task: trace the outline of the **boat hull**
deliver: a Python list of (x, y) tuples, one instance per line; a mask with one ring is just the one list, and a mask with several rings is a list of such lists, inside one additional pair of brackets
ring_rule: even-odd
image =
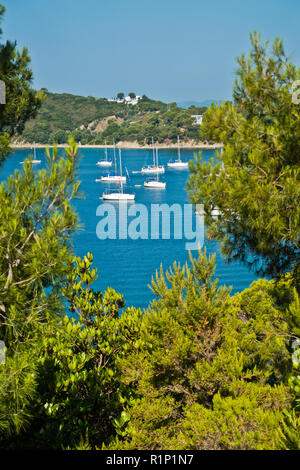
[(120, 182), (126, 183), (126, 177), (124, 176), (104, 176), (99, 179), (96, 179), (96, 182), (111, 183), (122, 183)]
[(161, 174), (165, 173), (165, 168), (163, 166), (159, 166), (157, 167), (146, 167), (141, 169), (141, 173), (144, 174)]
[(150, 181), (148, 182), (144, 182), (144, 186), (145, 188), (156, 189), (165, 189), (166, 187), (166, 183), (164, 182), (154, 181)]
[(188, 168), (189, 164), (188, 162), (168, 162), (167, 164), (168, 168), (181, 169)]
[(135, 198), (135, 194), (119, 193), (112, 193), (110, 194), (103, 194), (102, 199), (104, 200), (119, 201), (134, 200)]

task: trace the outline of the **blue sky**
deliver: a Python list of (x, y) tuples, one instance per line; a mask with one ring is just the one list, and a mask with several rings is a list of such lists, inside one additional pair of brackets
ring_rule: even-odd
[(5, 39), (15, 39), (21, 48), (24, 44), (29, 48), (34, 74), (33, 85), (37, 88), (46, 87), (49, 91), (74, 93), (86, 96), (111, 97), (122, 91), (126, 93), (131, 91), (166, 101), (200, 101), (208, 99), (230, 99), (236, 65), (236, 57), (249, 50), (249, 33), (255, 29), (262, 33), (262, 38), (272, 40), (277, 36), (284, 39), (286, 52), (294, 63), (300, 66), (300, 0), (80, 0), (2, 0), (6, 7), (5, 19), (2, 26)]

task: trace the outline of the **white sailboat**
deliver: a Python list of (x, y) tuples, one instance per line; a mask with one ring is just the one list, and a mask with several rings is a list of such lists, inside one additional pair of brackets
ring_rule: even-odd
[[(114, 191), (112, 192), (108, 190), (107, 191), (103, 193), (102, 198), (104, 200), (117, 201), (121, 201), (134, 200), (135, 198), (135, 194), (133, 193), (124, 193), (122, 180), (121, 179), (120, 187), (120, 191), (118, 192)], [(122, 176), (122, 172), (121, 153), (121, 149), (119, 149), (119, 153), (120, 173), (121, 178)]]
[(161, 174), (165, 173), (165, 169), (163, 165), (158, 166), (158, 161), (156, 164), (155, 157), (155, 151), (153, 139), (152, 137), (153, 156), (153, 165), (147, 165), (143, 167), (142, 166), (141, 173), (144, 174), (156, 174), (160, 173)]
[(114, 158), (115, 168), (115, 172), (110, 172), (106, 174), (95, 180), (97, 182), (110, 183), (114, 183), (118, 184), (122, 183), (126, 183), (126, 176), (124, 176), (121, 174), (118, 175), (117, 170), (116, 151), (116, 149), (115, 142), (113, 143), (114, 147)]
[[(33, 143), (33, 147), (34, 155), (32, 161), (31, 159), (32, 164), (37, 164), (41, 163), (41, 160), (37, 159), (36, 158), (36, 151), (35, 142)], [(24, 161), (21, 161), (23, 162), (19, 162), (22, 164), (24, 164)]]
[(179, 135), (178, 137), (178, 159), (176, 160), (171, 160), (171, 161), (167, 163), (168, 168), (181, 169), (188, 168), (189, 163), (181, 161), (180, 152), (180, 144)]
[(111, 183), (115, 183), (117, 184), (122, 183), (126, 183), (126, 176), (116, 175), (112, 173), (110, 173), (100, 177), (100, 179), (96, 179), (96, 182)]
[(113, 162), (109, 160), (108, 161), (108, 156), (106, 140), (105, 141), (105, 159), (103, 160), (99, 160), (96, 164), (97, 166), (104, 167), (111, 167)]
[[(166, 182), (159, 181), (159, 172), (156, 172), (156, 178), (152, 178), (144, 182), (144, 186), (145, 188), (158, 189), (165, 189), (166, 187)], [(157, 169), (159, 167), (158, 162), (158, 150), (156, 147), (156, 165)]]
[(141, 173), (144, 174), (158, 174), (156, 173), (164, 174), (165, 172), (165, 168), (162, 166), (158, 167), (154, 167), (150, 165), (145, 167), (144, 166), (141, 170)]

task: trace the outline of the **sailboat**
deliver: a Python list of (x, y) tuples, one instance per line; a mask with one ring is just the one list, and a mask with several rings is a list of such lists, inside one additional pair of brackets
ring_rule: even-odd
[[(36, 152), (35, 141), (33, 144), (34, 155), (32, 160), (31, 161), (32, 164), (37, 164), (41, 163), (41, 160), (37, 159), (36, 158)], [(24, 164), (24, 161), (21, 161), (23, 162), (19, 162), (22, 164)]]
[[(159, 176), (158, 174), (159, 172), (156, 173), (156, 178), (152, 178), (144, 182), (144, 187), (148, 188), (157, 189), (165, 189), (166, 187), (166, 182), (159, 181)], [(157, 169), (159, 167), (158, 162), (158, 150), (156, 147), (156, 165)]]
[(112, 161), (108, 160), (108, 156), (106, 140), (105, 141), (105, 159), (103, 160), (99, 160), (96, 164), (97, 166), (104, 167), (111, 167), (112, 165)]
[(153, 156), (153, 165), (147, 165), (143, 167), (142, 166), (141, 173), (144, 174), (154, 174), (161, 173), (161, 174), (165, 173), (165, 169), (163, 165), (159, 166), (157, 162), (156, 164), (155, 157), (155, 151), (153, 139), (152, 137)]
[(180, 154), (180, 144), (179, 135), (177, 139), (178, 141), (178, 159), (176, 160), (172, 160), (166, 164), (170, 168), (181, 169), (188, 168), (189, 163), (181, 161)]
[(116, 150), (115, 142), (113, 142), (114, 148), (114, 158), (115, 168), (115, 172), (110, 172), (100, 177), (100, 178), (95, 180), (96, 182), (111, 183), (115, 183), (120, 184), (122, 181), (122, 183), (126, 183), (126, 176), (121, 175), (123, 174), (118, 175), (117, 172)]
[[(104, 200), (117, 201), (121, 201), (134, 200), (135, 198), (135, 194), (133, 193), (125, 193), (124, 194), (122, 178), (121, 180), (120, 187), (120, 191), (118, 192), (110, 192), (108, 189), (107, 191), (103, 193), (102, 198)], [(119, 149), (119, 155), (120, 173), (121, 179), (122, 177), (122, 172), (121, 153), (121, 149)]]

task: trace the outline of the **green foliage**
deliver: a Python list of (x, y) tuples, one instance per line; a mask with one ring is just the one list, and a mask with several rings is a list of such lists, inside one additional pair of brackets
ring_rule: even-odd
[(82, 445), (83, 437), (90, 447), (101, 446), (101, 442), (109, 442), (110, 438), (117, 433), (122, 436), (122, 430), (128, 419), (124, 408), (130, 401), (133, 392), (120, 380), (121, 376), (118, 361), (130, 354), (138, 346), (139, 327), (141, 319), (141, 312), (132, 308), (125, 310), (120, 316), (120, 311), (125, 305), (121, 296), (110, 287), (104, 294), (95, 291), (90, 287), (97, 277), (97, 270), (91, 268), (93, 257), (88, 253), (83, 259), (75, 258), (74, 268), (67, 277), (67, 282), (63, 292), (69, 304), (69, 310), (75, 317), (71, 318), (67, 316), (63, 318), (54, 335), (45, 337), (40, 351), (37, 372), (37, 392), (31, 410), (34, 419), (29, 429), (20, 438), (21, 444), (48, 447), (50, 442), (52, 448), (70, 447), (75, 449)]
[[(274, 441), (273, 437), (278, 426), (281, 415), (281, 411), (271, 409), (266, 406), (264, 409), (259, 399), (260, 392), (259, 387), (253, 385), (250, 389), (253, 395), (249, 397), (245, 394), (238, 397), (222, 397), (218, 394), (213, 397), (212, 409), (208, 409), (201, 405), (197, 404), (187, 408), (183, 424), (184, 434), (178, 439), (180, 447), (182, 445), (187, 449), (239, 450), (268, 449), (274, 448)], [(280, 397), (280, 391), (276, 390), (274, 397), (275, 401), (281, 398), (286, 399), (284, 392)]]
[(28, 409), (36, 388), (36, 371), (34, 361), (36, 358), (35, 356), (34, 343), (28, 334), (26, 347), (19, 346), (17, 350), (8, 349), (5, 366), (0, 364), (0, 447), (4, 437), (18, 435), (23, 427), (29, 424), (30, 414)]
[(10, 137), (8, 133), (3, 133), (5, 134), (0, 135), (0, 164), (8, 157), (11, 152), (11, 148), (10, 146), (11, 142)]
[[(285, 450), (300, 450), (300, 377), (299, 373), (300, 367), (300, 343), (299, 339), (293, 342), (293, 352), (292, 356), (293, 368), (293, 374), (289, 379), (290, 388), (293, 401), (293, 406), (291, 410), (286, 412), (285, 413), (281, 421), (280, 426), (276, 434), (276, 440), (277, 448)], [(299, 298), (296, 292), (295, 294), (295, 300), (292, 305), (291, 311), (296, 313), (298, 322), (299, 322), (300, 318)]]
[[(243, 54), (238, 60), (238, 75), (233, 92), (235, 102), (211, 106), (205, 114), (201, 128), (202, 137), (224, 143), (224, 150), (218, 158), (220, 162), (203, 163), (200, 155), (191, 165), (191, 177), (189, 183), (190, 196), (193, 203), (204, 203), (210, 236), (221, 240), (223, 252), (228, 260), (239, 259), (247, 263), (258, 272), (273, 276), (299, 266), (299, 251), (300, 194), (299, 175), (300, 107), (292, 101), (293, 81), (300, 78), (300, 72), (286, 58), (281, 41), (275, 40), (272, 53), (268, 55), (267, 44), (261, 44), (259, 34), (251, 35), (252, 50), (248, 59)], [(221, 216), (216, 219), (211, 216), (211, 210), (216, 207), (220, 208)]]
[[(72, 318), (66, 316), (60, 321), (47, 326), (37, 349), (32, 389), (24, 381), (24, 390), (35, 391), (34, 399), (25, 406), (28, 427), (10, 440), (11, 447), (93, 449), (273, 449), (287, 445), (295, 449), (296, 418), (288, 422), (288, 429), (284, 429), (284, 420), (291, 405), (288, 380), (296, 394), (300, 390), (297, 380), (291, 374), (290, 346), (298, 327), (299, 314), (297, 293), (293, 288), (290, 276), (281, 279), (281, 287), (274, 281), (260, 280), (241, 293), (230, 298), (230, 290), (218, 286), (214, 276), (214, 257), (208, 258), (200, 252), (198, 261), (190, 257), (190, 267), (175, 264), (165, 275), (161, 272), (152, 283), (152, 288), (157, 297), (144, 315), (138, 310), (132, 308), (121, 312), (125, 305), (121, 296), (110, 287), (104, 294), (93, 291), (92, 284), (97, 279), (97, 270), (92, 268), (92, 255), (74, 259), (74, 268), (69, 272), (63, 293), (68, 303)], [(279, 440), (277, 429), (281, 426), (283, 430)]]
[[(152, 283), (152, 289), (157, 296), (142, 319), (139, 348), (121, 361), (125, 382), (129, 385), (136, 387), (137, 398), (127, 410), (130, 417), (130, 424), (126, 430), (128, 434), (114, 441), (108, 448), (132, 449), (275, 449), (274, 435), (282, 417), (282, 412), (290, 406), (289, 388), (287, 382), (291, 370), (289, 346), (293, 331), (294, 319), (289, 323), (285, 313), (289, 306), (290, 293), (285, 304), (277, 305), (274, 281), (259, 280), (242, 293), (230, 298), (230, 291), (218, 285), (213, 279), (214, 269), (214, 258), (207, 259), (201, 252), (198, 260), (191, 259), (191, 267), (175, 265), (165, 275), (161, 272)], [(292, 291), (287, 279), (286, 290)]]
[[(54, 312), (59, 311), (60, 305), (57, 289), (58, 280), (63, 278), (68, 268), (69, 250), (67, 239), (76, 225), (76, 218), (69, 204), (70, 199), (77, 193), (77, 187), (74, 183), (74, 161), (61, 159), (58, 163), (49, 158), (49, 173), (44, 170), (37, 174), (33, 170), (30, 157), (26, 162), (22, 171), (17, 171), (6, 182), (2, 182), (0, 186), (0, 338), (6, 344), (6, 363), (0, 365), (0, 442), (6, 436), (20, 433), (22, 428), (31, 420), (28, 410), (36, 385), (36, 372), (37, 346), (42, 335), (52, 328), (55, 316)], [(20, 53), (16, 48), (16, 44), (8, 41), (0, 46), (0, 79), (6, 84), (6, 105), (0, 105), (0, 165), (11, 152), (10, 145), (11, 137), (21, 132), (27, 120), (34, 117), (43, 99), (43, 92), (37, 93), (30, 88), (32, 73), (29, 67), (30, 59), (26, 48)], [(0, 6), (0, 20), (6, 8)]]

